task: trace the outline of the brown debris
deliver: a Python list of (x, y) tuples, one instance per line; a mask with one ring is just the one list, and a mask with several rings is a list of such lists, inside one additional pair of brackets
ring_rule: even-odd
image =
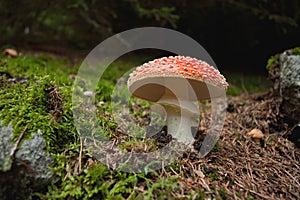
[[(280, 101), (270, 93), (263, 93), (265, 94), (252, 96), (244, 95), (237, 97), (228, 97), (228, 104), (232, 104), (234, 109), (227, 113), (223, 130), (215, 150), (211, 151), (207, 156), (201, 159), (195, 151), (186, 152), (182, 157), (178, 159), (179, 172), (171, 169), (167, 170), (162, 169), (162, 175), (166, 177), (176, 175), (180, 177), (181, 190), (172, 194), (176, 197), (183, 198), (184, 194), (188, 195), (191, 190), (200, 190), (204, 193), (206, 198), (210, 197), (220, 199), (224, 198), (220, 194), (225, 192), (228, 199), (300, 199), (300, 151), (296, 148), (294, 144), (282, 136), (286, 130), (286, 126), (279, 126), (278, 115), (280, 115), (277, 102)], [(201, 123), (196, 137), (198, 144), (204, 139), (205, 131), (209, 128), (210, 114), (210, 109), (203, 109), (201, 115)], [(259, 145), (255, 142), (249, 141), (249, 131), (253, 137), (259, 138)], [(195, 195), (193, 198), (197, 199), (199, 196)]]
[[(202, 199), (204, 194), (204, 199), (300, 199), (300, 152), (293, 143), (283, 137), (288, 128), (278, 122), (280, 113), (277, 102), (280, 101), (270, 93), (266, 94), (253, 96), (243, 95), (236, 97), (228, 97), (227, 100), (231, 107), (230, 111), (227, 112), (224, 126), (217, 144), (213, 150), (205, 157), (201, 159), (197, 151), (192, 150), (188, 150), (176, 161), (175, 165), (165, 166), (156, 173), (161, 177), (169, 177), (174, 175), (179, 177), (179, 188), (172, 190), (172, 197), (175, 199)], [(201, 119), (200, 126), (196, 135), (195, 149), (197, 150), (196, 146), (201, 145), (210, 124), (210, 108), (209, 102), (205, 102), (201, 111)], [(168, 136), (166, 127), (161, 132), (157, 133), (154, 138), (159, 143), (161, 138)], [(252, 136), (258, 133), (262, 138), (258, 144), (249, 139), (249, 131)], [(136, 186), (136, 193), (147, 191), (147, 187), (141, 183)], [(120, 140), (120, 136), (116, 136), (114, 140)], [(146, 115), (142, 120), (147, 121), (148, 119)], [(144, 109), (140, 107), (132, 109)], [(191, 194), (192, 190), (197, 192)], [(123, 139), (126, 140), (125, 133)]]
[(53, 120), (57, 121), (58, 123), (61, 119), (61, 118), (63, 111), (63, 99), (59, 92), (59, 88), (51, 84), (44, 90), (44, 91), (47, 98), (47, 108), (50, 112)]
[[(293, 143), (281, 136), (286, 130), (284, 126), (276, 126), (278, 121), (279, 109), (277, 106), (278, 99), (270, 94), (264, 94), (258, 98), (246, 95), (237, 97), (228, 97), (228, 104), (232, 104), (234, 108), (234, 112), (227, 112), (225, 123), (220, 139), (218, 142), (218, 148), (202, 159), (195, 157), (194, 153), (190, 153), (186, 158), (183, 158), (183, 165), (179, 174), (184, 180), (187, 173), (195, 177), (192, 184), (186, 184), (187, 188), (194, 189), (200, 188), (208, 196), (220, 198), (220, 190), (225, 191), (227, 195), (228, 199), (248, 199), (252, 197), (255, 199), (300, 199), (300, 152)], [(210, 113), (204, 111), (201, 123), (201, 130), (208, 126)], [(251, 142), (248, 134), (265, 140), (259, 139), (261, 145)], [(172, 172), (171, 175), (176, 175)]]

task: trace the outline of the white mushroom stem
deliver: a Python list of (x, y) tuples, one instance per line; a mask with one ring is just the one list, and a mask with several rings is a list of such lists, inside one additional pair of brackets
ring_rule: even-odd
[(160, 100), (158, 103), (162, 105), (164, 107), (167, 114), (167, 123), (168, 133), (172, 135), (172, 137), (177, 139), (178, 141), (183, 143), (187, 145), (191, 145), (194, 140), (191, 130), (192, 124), (192, 120), (193, 120), (195, 116), (199, 116), (198, 111), (198, 109), (194, 102), (187, 100), (178, 100), (171, 92), (167, 90), (164, 95)]
[(191, 130), (192, 124), (192, 118), (193, 114), (190, 112), (182, 109), (176, 105), (169, 105), (165, 104), (165, 105), (162, 104), (164, 107), (166, 111), (167, 115), (167, 123), (168, 133), (172, 135), (172, 137), (177, 139), (178, 141), (183, 143), (187, 145), (191, 145), (194, 140)]

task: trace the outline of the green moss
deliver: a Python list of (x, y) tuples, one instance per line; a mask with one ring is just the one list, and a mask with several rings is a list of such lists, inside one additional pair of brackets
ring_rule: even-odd
[(273, 67), (278, 65), (279, 63), (279, 58), (280, 54), (276, 54), (276, 55), (270, 57), (267, 62), (267, 66), (266, 67), (268, 71)]
[(86, 162), (91, 159), (91, 156), (84, 150), (82, 159), (83, 171), (78, 171), (78, 158), (80, 149), (80, 145), (74, 144), (68, 147), (66, 151), (59, 154), (54, 155), (56, 165), (52, 169), (60, 178), (55, 181), (49, 188), (47, 194), (39, 194), (40, 197), (47, 199), (92, 199), (99, 199), (115, 197), (121, 197), (120, 194), (127, 195), (133, 190), (133, 187), (136, 183), (136, 177), (128, 174), (110, 170), (104, 165), (97, 163), (88, 164), (91, 166), (85, 166)]
[[(281, 53), (278, 53), (274, 55), (269, 58), (267, 62), (267, 66), (266, 67), (268, 71), (272, 70), (272, 68), (277, 67), (278, 67), (280, 63), (278, 62), (280, 62), (279, 58)], [(284, 51), (287, 52), (287, 53), (292, 55), (296, 55), (300, 56), (300, 47), (298, 47)]]
[(205, 175), (210, 178), (211, 181), (219, 180), (219, 175), (217, 171), (217, 169), (211, 168), (205, 168), (205, 166), (202, 170)]
[(198, 193), (198, 197), (196, 197), (200, 200), (204, 200), (205, 199), (205, 195), (203, 191), (202, 190), (198, 190), (197, 195)]
[(178, 182), (178, 177), (176, 176), (169, 176), (171, 177), (163, 178), (159, 177), (158, 179), (153, 181), (154, 180), (149, 181), (148, 179), (148, 187), (143, 194), (144, 198), (147, 199), (172, 199), (170, 198), (176, 199), (172, 196), (172, 192), (175, 192), (180, 186), (180, 184)]
[[(35, 194), (44, 199), (122, 199), (133, 198), (142, 199), (144, 195), (153, 198), (171, 198), (171, 192), (179, 187), (177, 177), (160, 178), (158, 174), (152, 174), (152, 171), (145, 174), (132, 174), (109, 169), (105, 166), (92, 159), (92, 156), (84, 149), (82, 153), (82, 160), (79, 164), (80, 147), (79, 136), (76, 130), (73, 122), (72, 103), (72, 81), (69, 77), (69, 75), (76, 72), (76, 68), (72, 69), (67, 67), (68, 63), (62, 60), (55, 60), (45, 54), (38, 58), (32, 56), (20, 57), (12, 59), (1, 57), (0, 64), (0, 85), (2, 89), (0, 91), (0, 119), (5, 124), (11, 124), (14, 129), (14, 139), (15, 141), (26, 125), (28, 128), (23, 140), (29, 138), (32, 132), (36, 132), (39, 128), (42, 132), (43, 136), (46, 140), (48, 149), (55, 161), (51, 169), (55, 173), (57, 178), (52, 183), (44, 194)], [(97, 102), (101, 101), (109, 101), (111, 92), (117, 80), (118, 76), (122, 76), (131, 65), (122, 63), (123, 71), (117, 67), (119, 62), (115, 62), (105, 73), (102, 80), (100, 81), (96, 92)], [(98, 107), (98, 120), (107, 135), (116, 134), (116, 125), (111, 116), (112, 113), (111, 104), (106, 102), (105, 105)], [(12, 77), (24, 77), (26, 76), (28, 80), (22, 83), (15, 80), (8, 80)], [(130, 141), (123, 148), (127, 148), (137, 143)], [(143, 192), (137, 189), (137, 184), (144, 185)], [(148, 145), (154, 143), (149, 140)], [(82, 166), (80, 172), (78, 165)], [(147, 102), (142, 106), (148, 106)]]
[(219, 176), (217, 172), (212, 172), (214, 173), (209, 173), (208, 176), (211, 180), (212, 181), (220, 179), (219, 178)]
[(294, 55), (300, 56), (300, 47), (297, 47), (293, 49), (292, 48), (291, 53)]
[(58, 154), (54, 155), (56, 165), (52, 169), (60, 178), (58, 179), (49, 186), (47, 194), (38, 194), (38, 196), (44, 199), (129, 199), (144, 199), (145, 196), (148, 199), (166, 199), (171, 198), (171, 192), (179, 188), (178, 177), (176, 176), (172, 176), (165, 178), (160, 177), (156, 172), (151, 172), (146, 175), (142, 173), (136, 174), (121, 172), (117, 170), (110, 170), (105, 166), (93, 160), (86, 150), (83, 150), (82, 157), (82, 165), (83, 171), (79, 172), (78, 169), (78, 158), (81, 145), (75, 144), (68, 146), (67, 150)]
[(71, 84), (71, 80), (69, 79), (69, 75), (77, 72), (77, 67), (72, 68), (68, 67), (70, 64), (68, 60), (63, 60), (55, 59), (46, 54), (42, 54), (38, 57), (30, 56), (25, 56), (17, 57), (12, 59), (4, 57), (0, 57), (0, 72), (8, 72), (14, 77), (20, 77), (25, 76), (34, 79), (34, 77), (38, 77), (49, 76), (49, 79), (54, 80), (59, 84)]
[(226, 189), (225, 188), (221, 188), (219, 191), (219, 193), (220, 197), (224, 200), (228, 199), (228, 195)]
[[(16, 139), (25, 127), (29, 126), (23, 139), (30, 137), (31, 133), (40, 129), (48, 145), (47, 146), (50, 152), (54, 151), (61, 150), (65, 144), (71, 141), (75, 141), (78, 137), (73, 124), (71, 105), (71, 88), (72, 82), (69, 78), (69, 74), (75, 71), (75, 69), (66, 68), (67, 61), (61, 60), (55, 60), (44, 54), (38, 58), (30, 56), (19, 57), (12, 59), (0, 57), (0, 71), (3, 75), (1, 80), (2, 90), (0, 90), (0, 118), (3, 124), (10, 124), (14, 129), (14, 139)], [(22, 78), (27, 77), (23, 83), (18, 82), (18, 77)], [(17, 80), (9, 80), (12, 77)]]

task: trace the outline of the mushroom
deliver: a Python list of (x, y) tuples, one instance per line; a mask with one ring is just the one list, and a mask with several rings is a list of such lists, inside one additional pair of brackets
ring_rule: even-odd
[(158, 103), (163, 106), (167, 114), (167, 124), (168, 132), (179, 141), (187, 145), (191, 145), (191, 143), (194, 139), (191, 132), (192, 120), (196, 114), (199, 118), (198, 110), (196, 103), (198, 100), (207, 99), (224, 95), (228, 85), (223, 75), (221, 75), (219, 71), (205, 62), (194, 58), (182, 56), (170, 56), (153, 60), (138, 67), (131, 73), (127, 83), (129, 90), (133, 96), (149, 101)]
[(5, 56), (9, 57), (10, 58), (19, 56), (18, 55), (18, 54), (16, 50), (14, 49), (5, 49), (3, 52)]
[(255, 128), (251, 130), (248, 134), (249, 136), (253, 138), (255, 142), (259, 143), (260, 141), (264, 136), (264, 135), (260, 129)]

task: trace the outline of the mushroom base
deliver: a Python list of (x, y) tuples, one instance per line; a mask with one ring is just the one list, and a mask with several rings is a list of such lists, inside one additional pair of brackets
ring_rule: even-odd
[(191, 129), (192, 123), (192, 113), (182, 109), (179, 107), (175, 105), (163, 105), (167, 113), (167, 123), (168, 133), (172, 135), (172, 137), (177, 139), (178, 141), (190, 146), (194, 140)]

